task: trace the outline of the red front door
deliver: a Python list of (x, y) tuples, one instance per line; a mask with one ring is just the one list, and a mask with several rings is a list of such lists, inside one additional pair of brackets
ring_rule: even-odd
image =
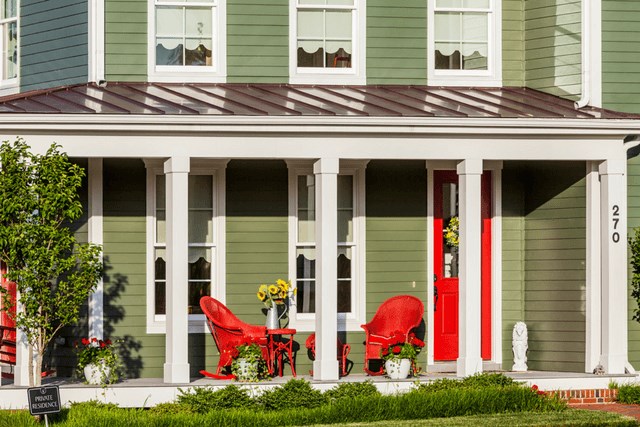
[[(447, 239), (447, 229), (453, 230), (451, 218), (458, 218), (458, 177), (456, 171), (434, 171), (434, 321), (434, 359), (440, 361), (457, 359), (459, 338), (458, 333), (458, 260), (459, 256), (454, 234), (450, 233)], [(491, 359), (491, 173), (486, 171), (482, 175), (481, 204), (482, 227), (481, 238), (481, 354), (483, 359)]]

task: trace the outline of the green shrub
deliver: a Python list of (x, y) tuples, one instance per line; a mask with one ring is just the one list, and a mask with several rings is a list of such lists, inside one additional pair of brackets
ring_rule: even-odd
[(192, 413), (191, 407), (185, 404), (174, 402), (170, 402), (168, 403), (161, 403), (149, 409), (149, 413), (160, 415), (169, 415), (185, 413)]
[(88, 400), (90, 401), (78, 402), (70, 402), (70, 408), (74, 408), (77, 410), (82, 410), (88, 408), (97, 408), (107, 410), (111, 410), (120, 409), (118, 405), (113, 403), (104, 403), (97, 400)]
[(324, 393), (325, 397), (331, 402), (341, 399), (351, 399), (372, 396), (379, 396), (380, 392), (371, 381), (367, 381), (363, 382), (355, 383), (344, 382)]
[(255, 400), (248, 395), (247, 391), (235, 385), (230, 385), (216, 391), (208, 387), (198, 388), (194, 388), (192, 392), (186, 392), (180, 389), (180, 394), (177, 399), (177, 404), (185, 406), (188, 412), (199, 413), (206, 413), (215, 410), (237, 408), (249, 408), (256, 405)]
[(499, 373), (482, 373), (466, 377), (462, 380), (443, 378), (428, 383), (416, 385), (416, 389), (422, 392), (435, 392), (443, 390), (466, 388), (506, 387), (517, 383), (511, 378)]
[(516, 383), (512, 378), (508, 377), (503, 374), (499, 373), (482, 373), (469, 376), (464, 378), (462, 382), (465, 387), (474, 387), (478, 388), (487, 387), (503, 387), (510, 386)]
[(283, 385), (264, 392), (258, 399), (261, 405), (267, 410), (279, 410), (295, 408), (315, 408), (327, 403), (327, 399), (320, 391), (313, 388), (310, 383), (302, 379), (292, 379)]
[(632, 404), (636, 404), (640, 403), (640, 386), (636, 385), (620, 385), (618, 388), (618, 398), (619, 402), (623, 403)]

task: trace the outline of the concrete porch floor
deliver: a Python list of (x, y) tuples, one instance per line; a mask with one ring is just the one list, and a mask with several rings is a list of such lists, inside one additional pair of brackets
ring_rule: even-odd
[[(96, 400), (117, 404), (122, 407), (150, 407), (160, 403), (173, 401), (180, 394), (180, 390), (186, 391), (196, 387), (205, 387), (221, 388), (231, 384), (243, 385), (252, 393), (259, 393), (263, 390), (282, 384), (294, 377), (284, 376), (257, 383), (241, 383), (229, 380), (220, 380), (198, 377), (185, 384), (166, 384), (159, 378), (127, 379), (106, 388), (84, 384), (78, 380), (69, 378), (47, 378), (43, 380), (43, 385), (59, 385), (62, 403)], [(530, 386), (535, 384), (543, 391), (594, 389), (607, 389), (611, 381), (619, 384), (640, 383), (640, 377), (634, 374), (618, 375), (598, 375), (582, 373), (530, 371), (528, 372), (503, 372), (504, 374)], [(314, 381), (310, 375), (300, 375), (296, 378), (305, 378), (317, 389), (324, 391), (344, 382), (353, 382), (372, 381), (381, 392), (388, 394), (409, 391), (416, 382), (425, 383), (441, 378), (456, 378), (454, 373), (428, 372), (405, 380), (391, 380), (383, 376), (371, 377), (364, 374), (354, 373), (335, 381)], [(27, 396), (26, 387), (14, 387), (11, 380), (3, 379), (0, 388), (0, 409), (25, 409), (27, 405)]]

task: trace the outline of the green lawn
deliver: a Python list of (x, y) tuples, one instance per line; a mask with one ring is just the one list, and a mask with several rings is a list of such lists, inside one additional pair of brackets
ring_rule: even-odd
[[(520, 426), (636, 426), (640, 425), (634, 418), (626, 417), (621, 415), (598, 411), (576, 410), (570, 410), (548, 413), (528, 412), (509, 414), (483, 415), (420, 420), (386, 421), (371, 423), (362, 423), (342, 424), (346, 427), (371, 427), (391, 425), (401, 427), (442, 426), (446, 427), (465, 426), (515, 427)], [(315, 426), (316, 427), (325, 427), (329, 425)]]

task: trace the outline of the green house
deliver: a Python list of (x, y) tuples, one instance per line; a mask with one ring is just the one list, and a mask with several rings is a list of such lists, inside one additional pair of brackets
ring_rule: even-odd
[[(590, 373), (600, 365), (608, 374), (625, 374), (640, 366), (640, 326), (630, 318), (636, 303), (629, 299), (627, 236), (640, 222), (640, 100), (640, 40), (636, 24), (640, 19), (640, 3), (617, 0), (407, 0), (399, 3), (379, 0), (58, 0), (54, 1), (12, 0), (1, 4), (0, 136), (5, 140), (21, 136), (37, 150), (56, 142), (88, 172), (81, 196), (87, 213), (76, 226), (79, 237), (104, 246), (105, 275), (80, 324), (66, 330), (52, 348), (47, 362), (62, 376), (71, 375), (75, 362), (72, 341), (85, 335), (122, 340), (128, 377), (163, 378), (165, 383), (183, 384), (216, 366), (219, 357), (198, 302), (203, 295), (213, 296), (246, 322), (264, 325), (263, 304), (255, 297), (260, 285), (288, 279), (297, 290), (288, 307), (288, 326), (295, 329), (296, 369), (318, 380), (337, 380), (336, 339), (351, 344), (352, 373), (362, 372), (364, 357), (363, 328), (383, 302), (394, 295), (416, 295), (426, 308), (418, 334), (427, 344), (418, 361), (428, 371), (450, 371), (464, 377), (484, 370), (513, 369), (512, 332), (517, 321), (528, 326), (528, 366), (530, 370)], [(26, 347), (18, 346), (15, 385), (27, 385)], [(313, 362), (303, 343), (316, 332), (316, 356)]]

